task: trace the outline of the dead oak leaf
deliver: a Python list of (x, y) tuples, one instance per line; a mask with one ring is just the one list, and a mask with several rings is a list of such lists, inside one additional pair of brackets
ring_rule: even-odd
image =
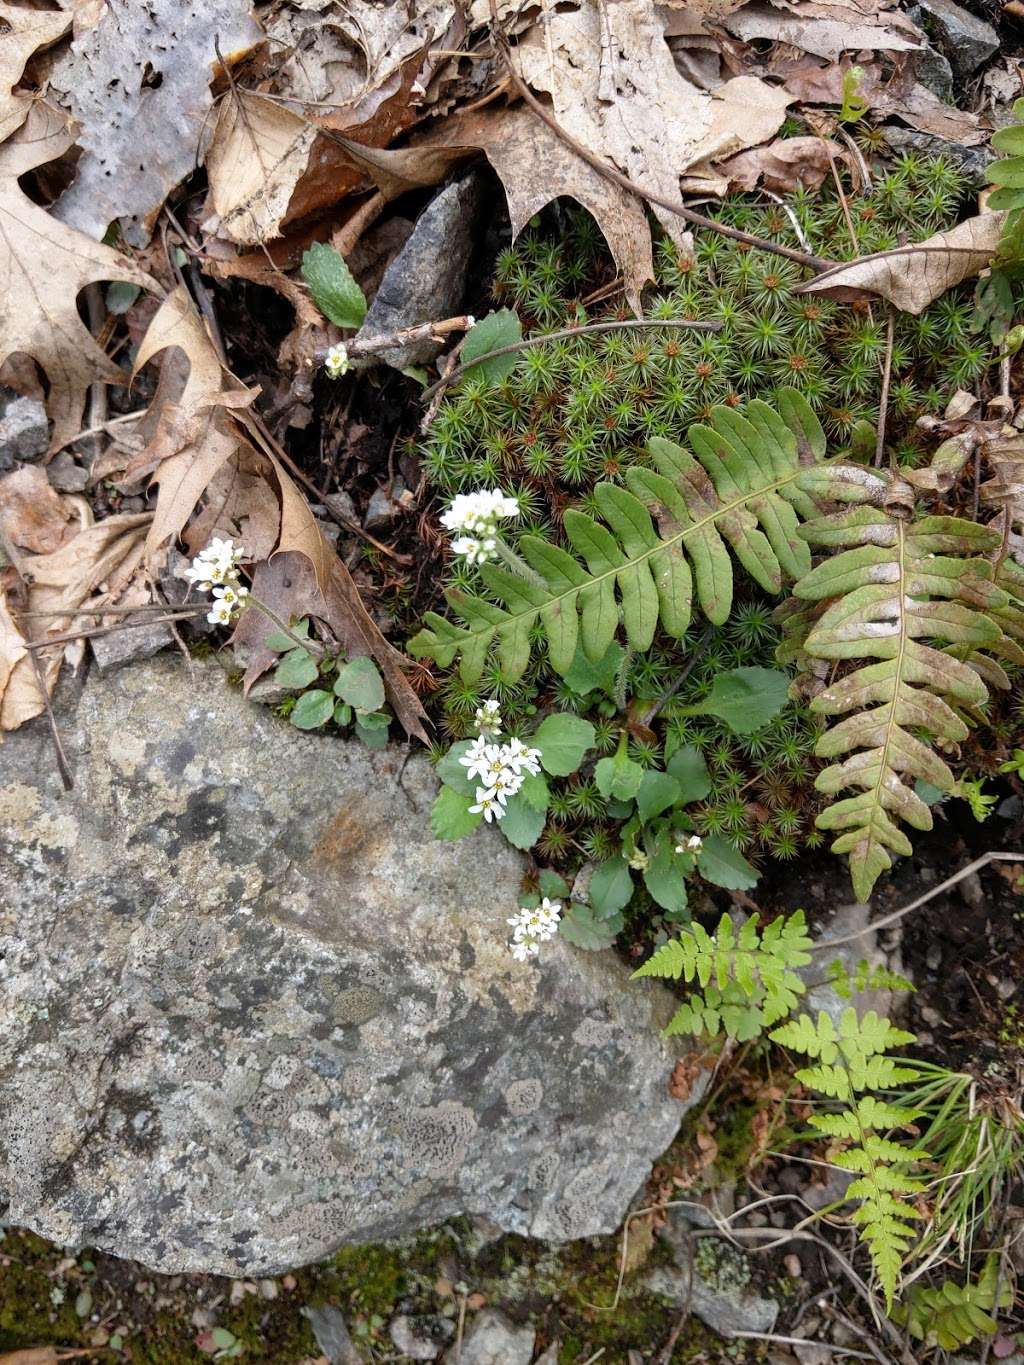
[(57, 549), (76, 533), (74, 503), (69, 499), (62, 499), (50, 483), (42, 469), (35, 465), (24, 465), (0, 480), (0, 529), (15, 547), (35, 553), (47, 553)]
[(887, 300), (900, 310), (916, 315), (947, 290), (978, 273), (990, 263), (997, 249), (1006, 213), (982, 213), (918, 243), (862, 257), (826, 270), (797, 289), (797, 293), (820, 294), (842, 301), (878, 296)]
[(35, 103), (25, 124), (0, 149), (0, 364), (15, 353), (26, 353), (42, 367), (49, 381), (47, 407), (54, 424), (50, 449), (58, 449), (77, 433), (88, 386), (95, 381), (124, 383), (124, 374), (99, 347), (77, 313), (77, 296), (89, 283), (118, 280), (160, 293), (158, 283), (116, 251), (59, 222), (22, 192), (17, 177), (64, 152), (72, 141), (62, 118), (46, 105)]
[(1007, 510), (1012, 524), (1024, 529), (1024, 436), (1016, 433), (1007, 436), (997, 437), (986, 442), (983, 451), (993, 475), (979, 489), (984, 502)]
[(5, 27), (0, 44), (0, 142), (4, 141), (24, 122), (32, 102), (32, 96), (15, 92), (14, 88), (20, 80), (27, 62), (34, 52), (55, 42), (71, 27), (72, 17), (71, 13), (32, 9), (0, 2), (0, 19)]

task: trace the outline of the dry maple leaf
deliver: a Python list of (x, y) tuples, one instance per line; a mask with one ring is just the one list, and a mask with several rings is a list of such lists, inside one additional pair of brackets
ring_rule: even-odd
[(0, 45), (0, 142), (4, 141), (24, 122), (32, 103), (32, 96), (13, 92), (13, 88), (20, 80), (27, 62), (34, 52), (55, 42), (71, 27), (72, 13), (30, 9), (24, 6), (0, 3), (0, 20), (5, 26)]
[[(151, 516), (147, 514), (119, 514), (84, 528), (72, 539), (51, 554), (24, 557), (22, 567), (29, 580), (27, 611), (46, 613), (44, 629), (32, 632), (34, 641), (43, 643), (48, 635), (61, 635), (75, 629), (81, 607), (116, 603), (141, 567), (145, 534)], [(0, 730), (13, 730), (46, 709), (31, 660), (26, 656), (15, 658), (0, 701)], [(53, 692), (65, 653), (66, 645), (59, 643), (38, 651), (48, 691)], [(90, 615), (87, 625), (95, 626), (97, 617)]]
[(19, 351), (35, 359), (49, 379), (48, 410), (54, 425), (50, 449), (58, 449), (78, 432), (87, 388), (93, 381), (124, 383), (124, 374), (98, 346), (77, 313), (77, 295), (90, 283), (117, 279), (160, 293), (158, 284), (119, 253), (56, 221), (48, 212), (34, 203), (20, 188), (17, 177), (59, 155), (73, 142), (63, 119), (48, 106), (35, 103), (25, 124), (0, 149), (0, 364)]
[(843, 301), (875, 296), (884, 298), (903, 311), (918, 314), (951, 287), (976, 274), (990, 263), (998, 246), (1006, 213), (985, 213), (966, 220), (950, 230), (933, 235), (922, 242), (873, 254), (830, 268), (797, 289), (797, 293), (818, 293)]

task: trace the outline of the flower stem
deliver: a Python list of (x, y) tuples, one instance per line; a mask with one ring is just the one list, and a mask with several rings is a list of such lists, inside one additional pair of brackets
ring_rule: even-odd
[(528, 565), (504, 540), (501, 536), (496, 536), (496, 548), (500, 557), (515, 574), (528, 582), (544, 591), (548, 591), (548, 586), (541, 576)]

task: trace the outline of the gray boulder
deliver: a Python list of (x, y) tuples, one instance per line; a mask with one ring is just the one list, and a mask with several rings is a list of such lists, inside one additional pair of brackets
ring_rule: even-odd
[(59, 1243), (98, 1246), (163, 1271), (266, 1275), (325, 1256), (340, 1244), (400, 1237), (456, 1214), (485, 1214), (505, 1230), (558, 1241), (612, 1231), (676, 1130), (685, 1106), (667, 1095), (677, 1048), (659, 1035), (672, 1003), (660, 985), (633, 983), (612, 954), (586, 954), (556, 938), (536, 963), (517, 964), (506, 949), (506, 917), (517, 905), (524, 860), (491, 828), (453, 845), (434, 842), (427, 826), (435, 779), (425, 759), (298, 731), (243, 699), (214, 661), (195, 665), (193, 680), (179, 657), (163, 656), (64, 690), (56, 708), (77, 785), (65, 796), (40, 721), (6, 737), (0, 767), (0, 1220), (31, 1227)]
[[(953, 0), (917, 0), (917, 5), (910, 10), (914, 17), (936, 41), (949, 60), (955, 77), (960, 80), (967, 78), (999, 48), (999, 37), (994, 27)], [(923, 21), (919, 11), (924, 11)]]

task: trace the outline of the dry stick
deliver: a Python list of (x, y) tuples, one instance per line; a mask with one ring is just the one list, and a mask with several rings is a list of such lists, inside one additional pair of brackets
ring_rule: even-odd
[(101, 433), (111, 434), (109, 428), (115, 425), (138, 419), (148, 413), (149, 409), (140, 409), (132, 412), (109, 418), (99, 425), (85, 428), (56, 448), (52, 454), (56, 454), (84, 438)]
[(790, 259), (818, 273), (836, 264), (812, 254), (796, 250), (726, 225), (677, 204), (636, 183), (579, 142), (550, 115), (515, 69), (508, 40), (500, 28), (495, 0), (489, 0), (495, 46), (502, 58), (512, 84), (529, 108), (568, 146), (600, 175), (635, 196), (670, 212), (697, 226), (713, 231), (756, 248)]
[[(103, 627), (51, 636), (37, 641), (27, 641), (26, 646), (31, 652), (45, 649), (52, 645), (100, 637), (122, 630), (193, 618), (201, 611), (206, 611), (205, 607), (154, 617), (147, 615), (143, 620), (119, 622)], [(63, 615), (75, 615), (72, 610)]]
[(583, 335), (619, 330), (654, 328), (680, 328), (708, 332), (719, 332), (723, 323), (678, 319), (628, 319), (586, 324), (549, 333), (534, 335), (495, 349), (458, 366), (443, 378), (423, 391), (420, 396), (421, 400), (427, 400), (441, 387), (456, 381), (464, 372), (496, 357), (512, 353), (535, 346)]
[(847, 1316), (830, 1304), (822, 1303), (823, 1312), (838, 1322), (867, 1345), (872, 1357), (882, 1365), (889, 1365), (888, 1359), (875, 1346), (867, 1332)]
[(899, 910), (870, 923), (863, 929), (835, 938), (827, 939), (811, 946), (810, 952), (830, 950), (839, 945), (856, 940), (868, 933), (876, 931), (898, 921), (905, 916), (990, 863), (999, 861), (1024, 862), (1024, 853), (1017, 853), (997, 851), (987, 853), (974, 860), (958, 872)]
[(894, 338), (894, 312), (890, 307), (888, 314), (886, 336), (886, 347), (883, 365), (874, 465), (880, 468), (884, 456), (884, 452), (891, 373)]
[(740, 1330), (725, 1333), (727, 1339), (747, 1339), (763, 1341), (769, 1343), (806, 1346), (813, 1345), (829, 1352), (845, 1355), (851, 1358), (877, 1361), (884, 1365), (891, 1365), (890, 1359), (875, 1352), (870, 1353), (855, 1350), (843, 1345), (824, 1342), (813, 1342), (806, 1338)]

